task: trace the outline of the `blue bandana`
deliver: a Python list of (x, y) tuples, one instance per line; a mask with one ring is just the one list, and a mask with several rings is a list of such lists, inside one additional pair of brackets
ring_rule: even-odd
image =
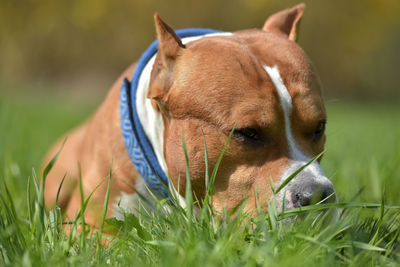
[[(157, 53), (158, 41), (154, 41), (141, 57), (132, 76), (132, 83), (125, 79), (122, 84), (120, 98), (120, 114), (122, 133), (125, 145), (132, 161), (138, 171), (150, 189), (159, 196), (165, 198), (171, 197), (168, 191), (169, 184), (167, 175), (161, 167), (153, 148), (146, 135), (138, 116), (136, 104), (136, 94), (139, 80), (143, 70), (150, 59)], [(192, 28), (194, 29), (185, 29), (176, 31), (177, 35), (181, 38), (199, 36), (215, 33), (219, 33), (219, 31), (208, 29)]]

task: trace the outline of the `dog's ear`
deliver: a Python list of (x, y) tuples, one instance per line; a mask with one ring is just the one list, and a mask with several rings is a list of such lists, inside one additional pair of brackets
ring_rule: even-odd
[(163, 21), (157, 13), (154, 16), (154, 18), (158, 41), (158, 52), (157, 57), (155, 61), (151, 75), (151, 82), (149, 91), (147, 97), (155, 100), (158, 102), (162, 101), (163, 98), (166, 94), (171, 84), (171, 74), (175, 63), (177, 58), (181, 55), (182, 51), (185, 47), (180, 39), (175, 32), (167, 23)]
[(305, 4), (303, 3), (288, 9), (283, 10), (272, 15), (268, 18), (263, 27), (263, 31), (278, 33), (286, 35), (290, 40), (295, 41), (297, 40), (298, 32), (298, 28), (305, 8)]
[[(157, 13), (154, 16), (156, 30), (159, 43), (158, 44), (158, 52), (161, 57), (163, 64), (168, 64), (176, 58), (179, 54), (181, 49), (185, 47), (180, 39), (175, 32), (167, 23), (163, 21)], [(167, 67), (169, 66), (164, 66)]]

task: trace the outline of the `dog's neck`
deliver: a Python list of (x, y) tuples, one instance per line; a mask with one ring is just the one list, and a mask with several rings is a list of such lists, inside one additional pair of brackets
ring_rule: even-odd
[[(138, 64), (140, 69), (135, 70), (132, 79), (132, 86), (136, 86), (135, 91), (131, 88), (129, 82), (125, 81), (122, 89), (121, 98), (121, 118), (122, 129), (124, 140), (131, 158), (136, 167), (141, 175), (141, 177), (151, 189), (157, 188), (163, 197), (169, 196), (168, 192), (160, 185), (159, 180), (167, 186), (172, 193), (177, 193), (172, 183), (167, 181), (168, 173), (168, 169), (164, 155), (164, 125), (161, 113), (155, 110), (151, 103), (151, 100), (147, 98), (150, 82), (151, 73), (155, 59), (157, 55), (156, 43), (153, 43), (149, 49), (142, 57)], [(176, 32), (182, 36), (182, 42), (185, 44), (205, 37), (227, 35), (232, 35), (232, 33), (218, 32), (213, 30), (201, 29), (188, 29)], [(127, 102), (131, 101), (131, 106), (135, 111), (137, 115), (137, 120), (133, 119), (134, 115), (130, 116), (131, 120), (126, 128), (126, 112), (124, 109), (123, 97), (126, 90), (131, 90), (126, 96), (129, 98)], [(142, 138), (146, 139), (151, 147), (145, 151), (141, 151), (136, 153), (142, 146), (135, 143), (142, 143)], [(154, 158), (157, 162), (156, 167), (160, 166), (158, 172), (147, 155), (148, 150), (152, 150)], [(135, 128), (139, 122), (145, 136), (138, 134), (131, 133), (131, 131), (138, 132)], [(147, 159), (141, 160), (137, 158), (137, 154), (144, 155)], [(140, 65), (142, 61), (143, 57), (147, 57), (145, 64)], [(144, 173), (150, 173), (148, 178)], [(175, 194), (181, 199), (179, 194)], [(134, 96), (129, 94), (135, 94)]]
[[(155, 59), (157, 55), (156, 53), (148, 62), (143, 70), (139, 80), (136, 97), (136, 101), (137, 111), (140, 121), (147, 136), (153, 148), (159, 163), (164, 172), (168, 175), (168, 170), (165, 159), (164, 154), (164, 125), (161, 113), (157, 112), (153, 107), (151, 101), (147, 96), (149, 88), (151, 72), (154, 64)], [(182, 43), (186, 44), (193, 41), (201, 39), (208, 36), (213, 36), (230, 35), (232, 34), (223, 32), (221, 33), (215, 33), (197, 36), (182, 38)]]

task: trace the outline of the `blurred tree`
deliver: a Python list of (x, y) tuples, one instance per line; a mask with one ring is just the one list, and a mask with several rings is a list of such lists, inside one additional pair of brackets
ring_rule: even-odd
[[(54, 84), (68, 88), (81, 88), (106, 90), (112, 82), (125, 67), (138, 58), (140, 54), (155, 37), (153, 22), (153, 15), (157, 10), (175, 29), (189, 27), (209, 27), (229, 31), (246, 28), (261, 27), (268, 15), (278, 10), (295, 5), (299, 1), (287, 0), (222, 0), (218, 1), (210, 0), (197, 1), (171, 0), (167, 1), (155, 0), (40, 0), (0, 0), (0, 11), (0, 83), (17, 83), (40, 82), (44, 84)], [(391, 98), (400, 96), (397, 84), (400, 35), (400, 0), (334, 0), (326, 1), (306, 0), (307, 7), (300, 34), (300, 43), (307, 52), (319, 70), (328, 95), (338, 95)]]

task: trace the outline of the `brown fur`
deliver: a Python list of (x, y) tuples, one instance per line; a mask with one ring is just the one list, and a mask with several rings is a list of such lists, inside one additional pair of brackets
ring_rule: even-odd
[[(276, 183), (290, 160), (284, 129), (284, 116), (277, 93), (263, 65), (273, 66), (278, 64), (280, 73), (293, 99), (292, 131), (302, 150), (311, 156), (321, 153), (325, 142), (325, 137), (316, 143), (311, 140), (311, 136), (320, 121), (326, 119), (318, 78), (304, 51), (296, 45), (297, 27), (303, 12), (304, 4), (274, 14), (268, 19), (263, 30), (246, 30), (237, 32), (232, 36), (207, 37), (184, 46), (171, 28), (156, 15), (155, 19), (159, 45), (159, 51), (152, 73), (148, 97), (153, 99), (155, 108), (162, 113), (165, 124), (165, 157), (173, 184), (177, 187), (179, 176), (181, 194), (185, 189), (185, 165), (181, 137), (183, 131), (189, 151), (192, 188), (197, 197), (203, 198), (205, 189), (204, 143), (200, 129), (203, 129), (208, 148), (210, 169), (214, 167), (230, 131), (237, 122), (236, 128), (252, 127), (259, 130), (263, 140), (258, 144), (248, 144), (233, 138), (223, 159), (215, 184), (214, 205), (217, 210), (232, 209), (245, 198), (249, 198), (246, 210), (254, 210), (256, 190), (260, 196), (260, 202), (264, 207), (271, 194), (269, 182), (271, 176)], [(79, 188), (77, 184), (79, 162), (81, 166), (85, 197), (107, 176), (111, 163), (116, 170), (112, 179), (110, 208), (121, 191), (131, 193), (139, 176), (127, 153), (120, 130), (119, 103), (121, 82), (124, 77), (130, 78), (135, 65), (132, 65), (116, 82), (104, 102), (93, 116), (80, 127), (67, 135), (68, 139), (57, 163), (46, 181), (46, 206), (54, 205), (56, 191), (63, 175), (67, 172), (67, 179), (61, 193), (60, 206), (65, 208), (68, 216), (74, 216), (80, 207)], [(86, 216), (89, 223), (96, 224), (101, 213), (106, 187), (104, 182), (90, 202)], [(53, 156), (60, 146), (60, 141), (51, 150), (49, 157)]]

